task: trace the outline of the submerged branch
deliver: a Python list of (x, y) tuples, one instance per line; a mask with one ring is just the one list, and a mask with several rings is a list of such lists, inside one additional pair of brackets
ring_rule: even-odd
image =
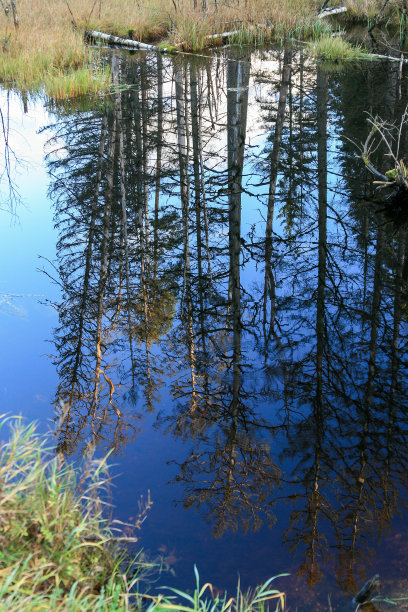
[[(368, 121), (371, 126), (371, 129), (361, 149), (361, 156), (366, 166), (375, 176), (382, 180), (377, 182), (381, 187), (385, 187), (389, 186), (398, 188), (408, 192), (408, 171), (404, 162), (400, 157), (400, 146), (402, 130), (407, 117), (407, 108), (404, 113), (399, 126), (393, 124), (389, 124), (376, 117), (369, 116)], [(372, 156), (379, 148), (381, 144), (386, 150), (384, 157), (391, 161), (391, 169), (385, 172), (381, 172), (374, 164), (372, 160)]]

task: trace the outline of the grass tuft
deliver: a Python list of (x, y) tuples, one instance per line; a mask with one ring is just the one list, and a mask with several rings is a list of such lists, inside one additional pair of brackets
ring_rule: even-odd
[(48, 97), (54, 100), (60, 100), (87, 95), (95, 95), (102, 91), (108, 91), (111, 86), (111, 73), (108, 67), (92, 70), (86, 66), (74, 72), (68, 73), (52, 71), (44, 76), (44, 85), (45, 91)]
[(162, 587), (173, 595), (165, 595), (161, 594), (153, 599), (153, 610), (168, 610), (190, 612), (268, 612), (285, 612), (285, 594), (279, 590), (271, 588), (273, 581), (277, 578), (289, 575), (283, 574), (269, 579), (264, 584), (253, 591), (242, 592), (238, 583), (236, 597), (229, 597), (227, 593), (221, 594), (216, 591), (211, 583), (206, 583), (201, 587), (198, 570), (195, 565), (194, 569), (196, 581), (195, 589), (192, 594), (169, 587)]
[(309, 46), (309, 53), (315, 58), (329, 62), (339, 61), (366, 59), (371, 56), (359, 46), (354, 46), (339, 36), (323, 36)]
[[(56, 456), (48, 438), (37, 434), (33, 424), (25, 426), (19, 421), (12, 423), (10, 440), (1, 446), (0, 457), (0, 610), (12, 609), (49, 610), (59, 609), (86, 610), (123, 610), (132, 599), (130, 588), (135, 573), (140, 567), (127, 561), (126, 555), (104, 516), (101, 497), (109, 481), (106, 460), (86, 460), (79, 471), (65, 462), (62, 456)], [(7, 421), (3, 418), (0, 424), (2, 429)]]

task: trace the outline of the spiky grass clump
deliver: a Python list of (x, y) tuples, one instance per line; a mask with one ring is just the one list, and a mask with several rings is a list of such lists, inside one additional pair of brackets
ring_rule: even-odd
[(330, 62), (338, 60), (339, 61), (353, 60), (366, 59), (370, 57), (360, 46), (353, 46), (348, 42), (339, 36), (323, 36), (309, 46), (309, 52), (313, 57)]
[(100, 64), (94, 50), (86, 49), (84, 45), (75, 40), (70, 40), (62, 52), (59, 48), (49, 49), (39, 46), (37, 48), (26, 46), (18, 39), (11, 42), (7, 52), (0, 55), (0, 81), (9, 87), (34, 93), (44, 90), (51, 97), (58, 99), (109, 91), (111, 84), (111, 77), (109, 68)]
[(188, 15), (189, 16), (179, 16), (177, 19), (177, 26), (173, 31), (169, 38), (172, 44), (179, 48), (181, 48), (185, 51), (196, 51), (204, 49), (208, 44), (208, 36), (212, 31), (210, 22), (201, 15), (201, 20)]
[(238, 583), (236, 597), (229, 596), (225, 591), (222, 595), (216, 591), (211, 583), (206, 583), (201, 587), (198, 570), (194, 566), (196, 585), (192, 593), (183, 591), (169, 587), (161, 587), (172, 594), (168, 595), (162, 593), (157, 596), (145, 595), (145, 600), (152, 600), (146, 612), (180, 611), (185, 612), (285, 612), (286, 608), (285, 594), (281, 591), (271, 588), (273, 581), (277, 578), (283, 577), (289, 574), (283, 574), (270, 578), (262, 585), (253, 590), (249, 589), (246, 593), (242, 592)]
[[(124, 571), (125, 556), (104, 515), (100, 496), (108, 481), (106, 460), (87, 460), (79, 472), (69, 465), (49, 446), (48, 438), (36, 434), (34, 425), (24, 426), (18, 421), (11, 426), (11, 439), (1, 446), (0, 457), (0, 610), (125, 610), (129, 604), (132, 582), (129, 563)], [(6, 418), (0, 421), (0, 428), (4, 428)]]
[(3, 47), (0, 56), (0, 82), (9, 87), (32, 92), (41, 91), (45, 85), (54, 92), (63, 91), (65, 96), (73, 97), (81, 93), (94, 93), (96, 89), (106, 91), (110, 86), (110, 80), (106, 78), (106, 69), (97, 67), (98, 63), (94, 50), (88, 48), (84, 43), (82, 30), (74, 29), (69, 14), (64, 3), (46, 3), (35, 0), (31, 2), (21, 0), (17, 5), (19, 16), (19, 28), (14, 28), (10, 20), (5, 17), (4, 12), (0, 9), (0, 43)]
[(266, 612), (285, 612), (285, 594), (279, 590), (271, 588), (271, 584), (275, 578), (286, 576), (289, 574), (283, 574), (269, 579), (264, 584), (253, 591), (243, 594), (238, 583), (236, 597), (229, 597), (226, 593), (222, 595), (216, 593), (213, 587), (209, 582), (200, 587), (200, 580), (198, 570), (194, 567), (196, 585), (192, 594), (187, 593), (173, 588), (166, 588), (175, 595), (166, 596), (162, 594), (154, 598), (153, 605), (149, 610), (170, 610), (188, 612)]

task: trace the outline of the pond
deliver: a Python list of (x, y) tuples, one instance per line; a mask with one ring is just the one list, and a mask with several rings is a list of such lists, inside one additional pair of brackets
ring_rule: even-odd
[[(150, 560), (162, 558), (166, 571), (158, 583), (192, 588), (196, 563), (202, 580), (233, 592), (239, 575), (243, 589), (281, 573), (291, 574), (276, 581), (297, 610), (328, 610), (328, 595), (335, 610), (349, 601), (367, 579), (379, 572), (384, 595), (407, 595), (408, 527), (407, 516), (408, 456), (408, 247), (406, 226), (391, 217), (358, 152), (368, 133), (367, 113), (398, 124), (406, 107), (408, 81), (395, 61), (370, 62), (325, 68), (294, 48), (250, 51), (231, 48), (206, 56), (166, 57), (152, 53), (104, 52), (113, 74), (113, 94), (63, 103), (1, 92), (1, 106), (9, 147), (4, 149), (9, 164), (2, 175), (0, 312), (1, 332), (0, 412), (19, 413), (54, 431), (59, 450), (76, 460), (92, 445), (100, 457), (112, 448), (114, 517), (131, 523), (145, 515), (138, 546)], [(384, 171), (393, 167), (381, 146), (373, 154)], [(401, 134), (402, 153), (408, 146), (408, 131)]]

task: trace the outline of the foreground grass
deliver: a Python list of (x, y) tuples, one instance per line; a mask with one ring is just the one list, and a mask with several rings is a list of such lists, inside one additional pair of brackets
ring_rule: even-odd
[[(106, 518), (102, 500), (109, 482), (106, 459), (96, 461), (89, 457), (78, 470), (65, 462), (62, 456), (57, 457), (48, 437), (36, 434), (35, 425), (23, 425), (20, 420), (12, 420), (10, 440), (0, 448), (0, 612), (11, 610), (117, 611), (122, 610), (182, 610), (194, 612), (209, 610), (214, 612), (284, 610), (284, 595), (271, 587), (272, 578), (252, 593), (243, 594), (239, 588), (234, 598), (214, 594), (211, 584), (200, 585), (199, 577), (196, 569), (196, 585), (192, 595), (169, 589), (158, 595), (141, 595), (138, 591), (148, 565), (130, 560), (123, 543), (123, 538)], [(4, 429), (8, 419), (0, 419), (0, 429)]]
[[(103, 609), (117, 609), (128, 603), (130, 587), (137, 576), (138, 566), (128, 562), (124, 551), (104, 516), (101, 496), (108, 480), (106, 461), (87, 460), (79, 472), (54, 453), (47, 438), (37, 435), (33, 425), (24, 426), (17, 422), (12, 427), (10, 440), (1, 447), (0, 460), (0, 609), (57, 609), (59, 605), (66, 609), (96, 610)], [(0, 422), (3, 428), (6, 421)]]
[[(105, 91), (110, 87), (109, 68), (101, 68), (94, 51), (84, 45), (83, 34), (85, 29), (93, 29), (146, 42), (165, 40), (183, 50), (199, 50), (210, 45), (222, 44), (223, 38), (208, 39), (209, 35), (234, 31), (233, 42), (244, 43), (261, 43), (281, 40), (285, 37), (316, 40), (331, 31), (330, 20), (316, 18), (321, 0), (204, 0), (94, 0), (88, 3), (81, 0), (16, 0), (19, 22), (19, 27), (15, 28), (10, 10), (7, 16), (0, 6), (0, 81), (21, 90), (44, 90), (52, 97), (59, 99), (90, 92)], [(369, 23), (381, 8), (382, 0), (346, 0), (348, 11), (342, 21)], [(398, 5), (389, 2), (383, 17), (398, 24), (401, 17)]]

